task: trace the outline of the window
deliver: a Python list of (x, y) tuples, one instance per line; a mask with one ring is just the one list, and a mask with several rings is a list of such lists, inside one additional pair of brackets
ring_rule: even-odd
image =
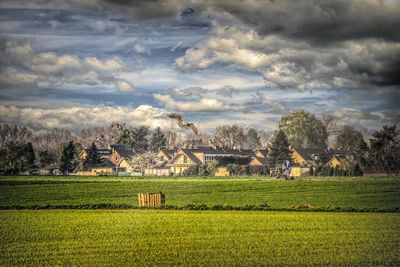
[(164, 156), (161, 156), (160, 159), (162, 161), (164, 161)]
[(187, 157), (185, 154), (183, 158), (183, 163), (186, 163), (184, 164), (188, 163)]

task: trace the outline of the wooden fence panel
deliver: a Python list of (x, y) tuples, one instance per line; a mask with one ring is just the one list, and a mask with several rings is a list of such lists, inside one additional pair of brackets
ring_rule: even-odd
[(159, 207), (165, 204), (165, 194), (161, 192), (159, 193), (139, 193), (138, 196), (139, 207)]

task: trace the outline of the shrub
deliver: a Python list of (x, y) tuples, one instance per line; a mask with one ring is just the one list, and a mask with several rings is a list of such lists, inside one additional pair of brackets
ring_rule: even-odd
[(192, 165), (190, 166), (185, 170), (184, 170), (182, 174), (185, 176), (198, 176), (199, 174), (199, 167), (196, 163), (196, 165)]

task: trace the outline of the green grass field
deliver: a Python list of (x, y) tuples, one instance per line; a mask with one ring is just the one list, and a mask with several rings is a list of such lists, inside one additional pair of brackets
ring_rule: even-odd
[(142, 192), (165, 192), (168, 205), (181, 206), (194, 203), (211, 205), (227, 205), (236, 206), (268, 204), (273, 208), (288, 208), (294, 205), (307, 203), (316, 207), (336, 207), (362, 209), (400, 209), (400, 179), (390, 178), (369, 178), (365, 177), (353, 178), (345, 177), (340, 179), (336, 178), (305, 178), (292, 181), (275, 180), (264, 178), (250, 178), (216, 179), (195, 178), (191, 179), (157, 178), (149, 179), (119, 178), (39, 177), (0, 177), (0, 206), (7, 206), (18, 205), (22, 206), (43, 205), (59, 205), (100, 204), (98, 203), (137, 205), (137, 193)]
[(246, 212), (224, 211), (177, 211), (143, 210), (26, 210), (22, 211), (0, 211), (0, 266), (26, 265), (31, 266), (202, 266), (240, 266), (303, 265), (392, 266), (400, 266), (400, 213), (350, 213)]
[(0, 266), (198, 266), (262, 266), (303, 265), (392, 266), (400, 266), (400, 213), (380, 213), (252, 211), (206, 211), (114, 209), (79, 210), (69, 209), (30, 210), (4, 210), (17, 205), (21, 208), (29, 209), (36, 205), (40, 206), (109, 204), (114, 205), (124, 204), (132, 207), (137, 205), (137, 192), (165, 192), (167, 197), (167, 204), (181, 207), (194, 203), (238, 206), (267, 204), (276, 209), (286, 209), (294, 205), (307, 203), (317, 207), (335, 207), (392, 211), (400, 211), (400, 178), (305, 178), (289, 181), (253, 177), (221, 179), (201, 178), (172, 178), (50, 177), (0, 177)]

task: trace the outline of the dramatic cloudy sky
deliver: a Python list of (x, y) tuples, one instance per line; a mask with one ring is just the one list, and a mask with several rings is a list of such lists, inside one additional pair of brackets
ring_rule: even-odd
[(386, 124), (400, 124), (400, 3), (395, 0), (339, 0), (335, 1), (243, 0), (162, 0), (68, 0), (6, 1), (0, 2), (0, 122), (26, 125), (35, 129), (59, 127), (78, 131), (83, 127), (106, 125), (114, 121), (122, 121), (134, 125), (143, 124), (166, 127), (174, 125), (164, 114), (172, 111), (184, 114), (187, 119), (198, 123), (204, 132), (220, 125), (234, 123), (269, 130), (275, 129), (281, 116), (299, 108), (321, 115), (325, 113), (333, 113), (345, 123), (361, 128), (375, 129)]

